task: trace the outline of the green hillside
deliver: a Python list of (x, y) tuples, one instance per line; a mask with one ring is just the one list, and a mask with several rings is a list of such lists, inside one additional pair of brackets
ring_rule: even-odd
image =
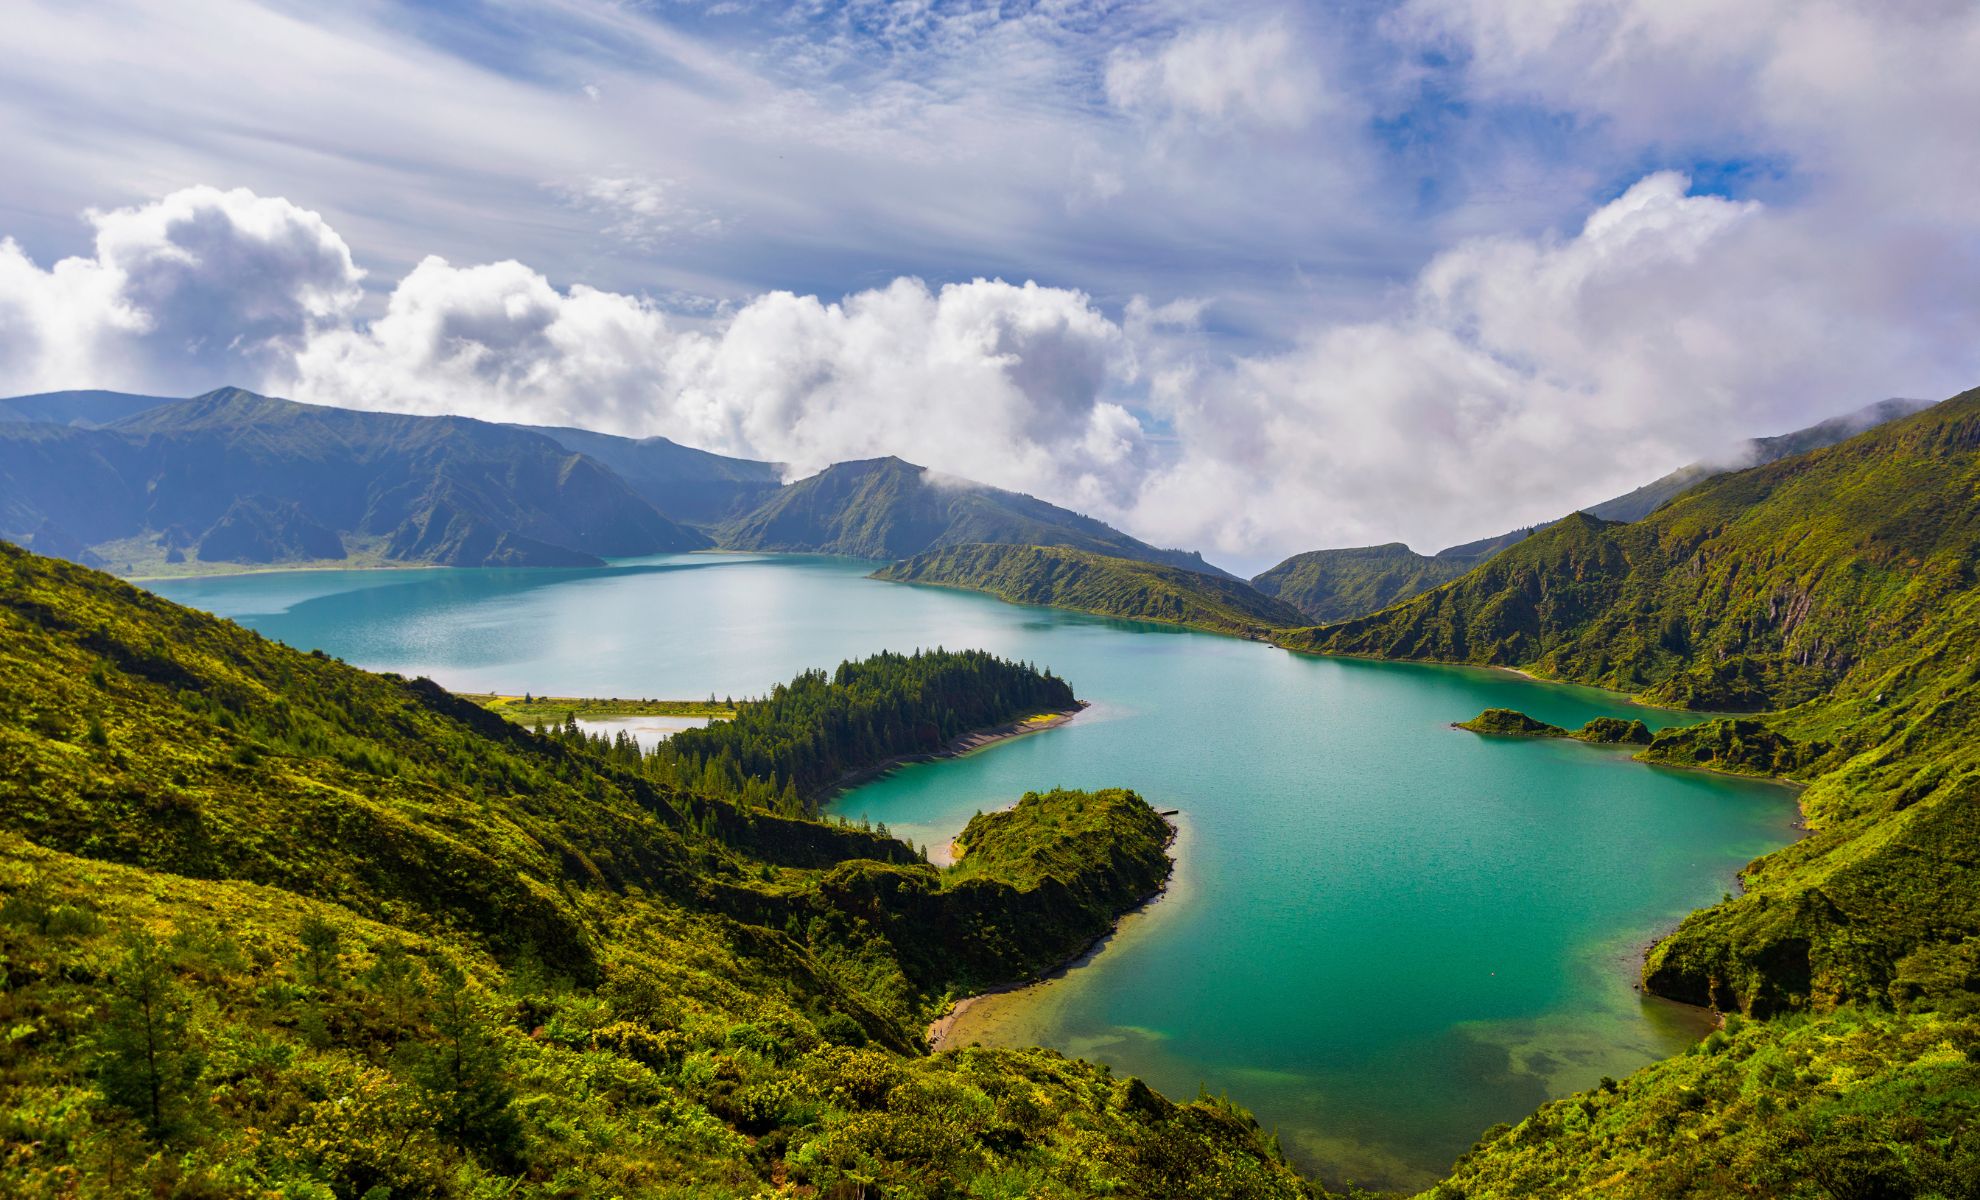
[[(1664, 504), (1705, 481), (1744, 467), (1762, 465), (1838, 443), (1867, 430), (1927, 408), (1930, 402), (1893, 397), (1782, 435), (1746, 439), (1711, 461), (1694, 462), (1620, 496), (1588, 506), (1583, 512), (1605, 521), (1632, 522), (1645, 518)], [(1533, 534), (1541, 526), (1533, 526), (1439, 551), (1437, 558), (1481, 561)]]
[(709, 539), (666, 518), (607, 468), (537, 433), (461, 418), (368, 413), (294, 403), (227, 388), (200, 397), (144, 408), (100, 428), (35, 421), (0, 422), (0, 536), (132, 574), (214, 565), (336, 561), (355, 554), (366, 560), (469, 566), (580, 566), (610, 557), (704, 548)]
[(87, 570), (0, 545), (0, 1013), (10, 1034), (0, 1046), (0, 1192), (8, 1195), (569, 1196), (1024, 1196), (1309, 1195), (1245, 1115), (1217, 1102), (1174, 1104), (1134, 1081), (1047, 1051), (922, 1053), (920, 1027), (956, 993), (1027, 974), (1074, 951), (1167, 876), (1166, 829), (1132, 793), (1047, 793), (973, 834), (1005, 848), (967, 875), (945, 875), (882, 834), (735, 806), (626, 772), (584, 740), (539, 736), (423, 681), (367, 673), (280, 646)]
[(1772, 1019), (1609, 1089), (1553, 1104), (1512, 1131), (1487, 1137), (1440, 1196), (1956, 1196), (1980, 1187), (1972, 1015), (1980, 985), (1980, 503), (1980, 392), (1971, 392), (1834, 446), (1708, 481), (1633, 525), (1577, 515), (1545, 529), (1457, 580), (1379, 614), (1282, 638), (1295, 649), (1507, 665), (1704, 709), (1752, 709), (1757, 715), (1662, 731), (1640, 755), (1650, 762), (1797, 778), (1809, 836), (1748, 866), (1741, 895), (1694, 914), (1650, 951), (1643, 978), (1655, 993)]
[(1473, 568), (1475, 561), (1432, 557), (1417, 554), (1400, 542), (1378, 546), (1314, 551), (1294, 555), (1251, 580), (1257, 590), (1291, 604), (1310, 622), (1328, 623), (1374, 612), (1422, 593)]
[(1004, 545), (961, 545), (930, 551), (875, 572), (876, 579), (964, 588), (987, 592), (1009, 602), (1054, 607), (1127, 619), (1160, 622), (1241, 635), (1262, 635), (1274, 629), (1302, 623), (1299, 611), (1242, 583), (1193, 571), (1060, 547)]
[(874, 559), (904, 559), (932, 549), (976, 543), (1057, 546), (1169, 565), (1229, 577), (1195, 553), (1149, 546), (1101, 522), (1028, 496), (934, 473), (891, 457), (838, 464), (771, 494), (760, 506), (717, 529), (718, 544), (729, 549), (832, 554)]

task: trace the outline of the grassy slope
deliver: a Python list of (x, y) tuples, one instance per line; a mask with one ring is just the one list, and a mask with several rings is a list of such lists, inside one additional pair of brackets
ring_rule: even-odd
[(1461, 575), (1477, 564), (1470, 560), (1436, 558), (1416, 554), (1401, 542), (1379, 546), (1313, 551), (1294, 555), (1251, 580), (1258, 590), (1293, 605), (1310, 621), (1327, 623), (1372, 613), (1420, 594)]
[(1966, 1197), (1980, 1194), (1980, 1025), (1971, 1015), (1844, 1010), (1829, 1015), (1744, 1023), (1711, 1036), (1690, 1052), (1654, 1065), (1621, 1082), (1546, 1105), (1517, 1125), (1491, 1130), (1425, 1200), (1517, 1200), (1542, 1196), (1616, 1200), (1687, 1197), (1703, 1200), (1837, 1200), (1878, 1197)]
[(977, 544), (933, 550), (875, 572), (875, 578), (980, 590), (1011, 602), (1062, 608), (1120, 618), (1175, 624), (1227, 633), (1254, 634), (1300, 623), (1300, 614), (1289, 605), (1264, 595), (1245, 584), (1178, 568), (1056, 547)]
[[(36, 1149), (0, 1159), (0, 1190), (12, 1195), (229, 1194), (471, 1196), (514, 1178), (521, 1194), (755, 1196), (790, 1182), (844, 1196), (877, 1184), (893, 1195), (1303, 1194), (1245, 1117), (1217, 1104), (1173, 1105), (1134, 1081), (1046, 1052), (918, 1055), (919, 1025), (951, 994), (1068, 954), (1093, 931), (1063, 917), (1044, 875), (1113, 896), (1122, 862), (1142, 864), (1129, 889), (1154, 887), (1160, 844), (1130, 808), (1096, 848), (1039, 844), (1049, 868), (1020, 862), (953, 887), (891, 838), (738, 809), (617, 772), (604, 758), (530, 733), (426, 683), (370, 674), (284, 648), (86, 570), (0, 547), (0, 1023), (0, 1127), (8, 1144)], [(153, 936), (166, 967), (164, 1006), (187, 1022), (160, 1132), (113, 1103), (105, 1014), (134, 970), (130, 937)], [(455, 1085), (432, 1067), (453, 1000), (489, 1050), (491, 1102), (457, 1126)], [(383, 969), (397, 946), (410, 952), (409, 985)]]

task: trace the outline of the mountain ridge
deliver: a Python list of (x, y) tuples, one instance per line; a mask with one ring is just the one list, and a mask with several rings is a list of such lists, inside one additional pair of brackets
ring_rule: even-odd
[(979, 543), (1067, 547), (1115, 557), (1137, 559), (1235, 579), (1194, 552), (1158, 549), (1093, 519), (1024, 494), (944, 476), (894, 456), (838, 463), (773, 493), (759, 507), (718, 528), (717, 543), (728, 549), (835, 554), (878, 560), (899, 560), (946, 546)]
[[(377, 545), (392, 560), (453, 565), (593, 565), (608, 557), (705, 548), (708, 538), (671, 522), (601, 465), (542, 436), (464, 417), (419, 417), (312, 406), (226, 387), (201, 396), (147, 408), (99, 428), (0, 423), (0, 531), (38, 542), (47, 523), (108, 560), (107, 543), (166, 561), (203, 545), (235, 504), (259, 496), (263, 507), (295, 505), (310, 524)], [(280, 554), (231, 561), (296, 561)]]

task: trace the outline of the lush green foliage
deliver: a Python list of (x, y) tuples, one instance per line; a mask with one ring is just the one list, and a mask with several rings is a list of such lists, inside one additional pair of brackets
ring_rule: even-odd
[(1299, 611), (1238, 581), (1185, 569), (1061, 547), (977, 544), (932, 550), (876, 572), (874, 578), (982, 590), (1010, 602), (1068, 609), (1128, 619), (1169, 623), (1227, 633), (1262, 636), (1273, 629), (1301, 623)]
[(906, 756), (936, 754), (962, 735), (1046, 711), (1065, 711), (1078, 704), (1070, 687), (1053, 674), (978, 651), (936, 650), (909, 654), (881, 653), (859, 662), (842, 662), (834, 672), (806, 671), (761, 699), (739, 701), (729, 719), (677, 733), (644, 755), (623, 736), (612, 747), (614, 755), (653, 778), (796, 816), (844, 781)]
[(1456, 727), (1474, 732), (1502, 736), (1547, 737), (1571, 738), (1596, 744), (1650, 744), (1653, 739), (1647, 725), (1639, 719), (1628, 720), (1612, 717), (1595, 717), (1575, 732), (1537, 720), (1520, 711), (1502, 708), (1488, 708), (1471, 720), (1456, 723)]
[(1328, 623), (1376, 612), (1462, 575), (1477, 565), (1473, 559), (1420, 556), (1400, 542), (1378, 546), (1314, 551), (1296, 554), (1251, 580), (1259, 591), (1295, 606), (1308, 621)]
[(1518, 1200), (1540, 1196), (1638, 1200), (1848, 1200), (1969, 1197), (1980, 1193), (1980, 1020), (1944, 1014), (1899, 1015), (1844, 1010), (1826, 1016), (1743, 1023), (1736, 1017), (1693, 1049), (1619, 1082), (1546, 1105), (1516, 1126), (1493, 1129), (1424, 1200)]
[[(1063, 827), (953, 883), (890, 838), (772, 814), (657, 784), (583, 745), (536, 735), (440, 690), (288, 650), (95, 573), (0, 546), (0, 1027), (0, 1192), (9, 1195), (568, 1196), (1239, 1196), (1307, 1194), (1248, 1120), (1217, 1103), (1171, 1104), (1138, 1083), (1045, 1051), (920, 1054), (921, 1024), (957, 991), (1019, 976), (1076, 950), (1165, 873), (1159, 823), (1140, 802), (1056, 793), (1032, 827)], [(1093, 912), (1063, 905), (1065, 890), (1096, 898)]]
[[(1834, 445), (1868, 429), (1911, 414), (1927, 406), (1925, 402), (1905, 399), (1888, 399), (1786, 434), (1749, 439), (1715, 461), (1692, 463), (1620, 496), (1584, 508), (1587, 514), (1605, 521), (1631, 522), (1643, 519), (1665, 504), (1707, 480), (1745, 466), (1757, 466)], [(1446, 549), (1438, 553), (1438, 559), (1467, 559), (1470, 567), (1532, 535), (1539, 527), (1528, 527)]]
[(1518, 710), (1502, 708), (1487, 708), (1477, 716), (1467, 721), (1456, 723), (1456, 727), (1474, 732), (1502, 736), (1524, 736), (1567, 737), (1570, 733), (1564, 728), (1537, 720)]
[(1154, 548), (1096, 520), (1031, 497), (951, 477), (933, 476), (925, 469), (892, 457), (838, 464), (771, 494), (758, 508), (722, 526), (716, 536), (724, 548), (832, 554), (874, 559), (899, 559), (946, 546), (980, 543), (1061, 546), (1220, 574), (1197, 554)]

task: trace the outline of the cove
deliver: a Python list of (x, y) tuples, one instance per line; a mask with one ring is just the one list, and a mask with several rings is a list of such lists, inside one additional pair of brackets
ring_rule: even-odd
[(1605, 713), (1670, 724), (1679, 714), (1631, 708), (1616, 696), (1483, 670), (1300, 657), (1242, 640), (1009, 605), (970, 593), (867, 581), (870, 563), (697, 553), (581, 570), (394, 570), (279, 573), (152, 582), (160, 594), (367, 668), (428, 675), (457, 690), (691, 698), (756, 694), (799, 671), (890, 648), (978, 647), (1052, 667), (1093, 706), (1067, 726), (956, 759), (909, 765), (835, 799), (832, 812), (883, 822), (910, 841), (942, 846), (976, 810), (1004, 806), (1028, 788), (1129, 786), (1182, 818), (1177, 883), (1088, 962), (1048, 985), (984, 1001), (963, 1014), (956, 1036), (988, 1044), (1042, 1044), (1100, 1060), (1182, 1098), (1205, 1086), (1253, 1109), (1296, 1161), (1332, 1180), (1402, 1188), (1430, 1182), (1491, 1123), (1519, 1119), (1540, 1101), (1680, 1050), (1700, 1033), (1698, 1013), (1643, 997), (1631, 987), (1643, 943), (1731, 886), (1736, 869), (1793, 837), (1794, 804), (1786, 789), (1718, 776), (1648, 768), (1614, 750), (1571, 742), (1493, 740), (1448, 728), (1490, 706), (1511, 707), (1569, 729)]

